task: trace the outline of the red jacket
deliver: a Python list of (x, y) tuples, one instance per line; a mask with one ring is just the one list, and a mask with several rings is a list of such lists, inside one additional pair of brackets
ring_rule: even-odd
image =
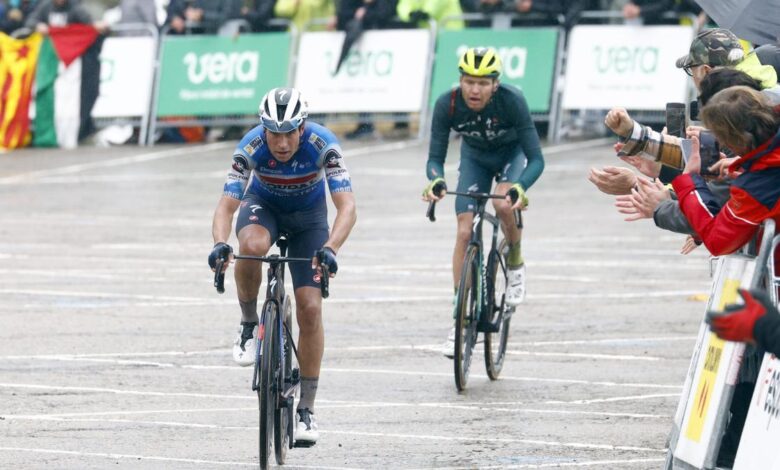
[(730, 198), (722, 208), (716, 203), (700, 174), (684, 174), (675, 178), (672, 183), (678, 198), (681, 209), (697, 234), (711, 253), (716, 256), (732, 253), (738, 250), (752, 238), (763, 221), (769, 218), (774, 219), (780, 228), (780, 131), (774, 137), (738, 160), (730, 167), (731, 171), (742, 169), (743, 173), (733, 181), (730, 191)]

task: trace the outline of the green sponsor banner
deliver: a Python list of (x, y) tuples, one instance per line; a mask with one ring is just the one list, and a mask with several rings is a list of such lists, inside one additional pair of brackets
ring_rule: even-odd
[(163, 45), (157, 116), (203, 116), (256, 114), (262, 96), (272, 87), (287, 86), (290, 43), (290, 34), (283, 33), (243, 34), (236, 38), (216, 36), (165, 37)]
[(440, 32), (437, 39), (436, 57), (431, 90), (431, 107), (440, 95), (459, 83), (458, 60), (468, 47), (489, 46), (496, 48), (502, 58), (503, 68), (501, 79), (503, 83), (511, 84), (521, 89), (528, 103), (531, 113), (549, 113), (554, 75), (559, 30), (555, 28), (516, 28), (505, 30), (498, 30), (483, 28), (470, 28), (465, 30)]

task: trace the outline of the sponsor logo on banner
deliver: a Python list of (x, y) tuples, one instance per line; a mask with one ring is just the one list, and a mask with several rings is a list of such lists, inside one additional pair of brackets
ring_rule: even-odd
[(344, 32), (306, 32), (301, 37), (298, 55), (309, 59), (299, 62), (296, 74), (295, 87), (306, 90), (311, 112), (382, 112), (403, 111), (414, 112), (420, 110), (426, 83), (429, 79), (428, 47), (432, 39), (428, 30), (403, 30), (366, 31), (345, 58), (337, 74), (335, 72), (344, 38)]
[(614, 106), (645, 110), (664, 110), (666, 102), (686, 102), (688, 79), (675, 65), (676, 59), (687, 53), (694, 32), (690, 26), (642, 26), (640, 35), (636, 26), (610, 25), (578, 25), (573, 28), (569, 36), (569, 46), (567, 56), (567, 71), (562, 102), (563, 109), (607, 109)]
[(260, 97), (265, 90), (287, 83), (290, 37), (289, 33), (267, 33), (263, 34), (243, 34), (236, 38), (216, 36), (163, 37), (162, 44), (159, 103), (157, 112), (158, 116), (201, 116), (247, 114), (254, 114)]

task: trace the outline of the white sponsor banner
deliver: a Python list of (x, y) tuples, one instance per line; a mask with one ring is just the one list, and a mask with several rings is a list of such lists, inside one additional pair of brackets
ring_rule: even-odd
[(344, 32), (311, 32), (302, 34), (298, 55), (299, 59), (296, 72), (295, 87), (302, 91), (308, 102), (312, 113), (364, 112), (413, 112), (421, 110), (425, 85), (429, 79), (427, 57), (431, 38), (428, 30), (388, 30), (384, 31), (366, 31), (352, 48), (336, 76), (334, 73), (344, 38)]
[[(684, 411), (674, 452), (674, 458), (697, 468), (702, 468), (713, 463), (704, 461), (721, 436), (714, 436), (716, 423), (726, 421), (728, 412), (720, 413), (726, 385), (734, 387), (744, 352), (744, 343), (729, 342), (719, 338), (707, 327), (700, 330), (700, 336), (692, 360), (696, 365), (692, 380), (686, 380), (686, 386), (681, 397), (685, 406), (679, 407), (674, 421), (678, 422), (680, 411)], [(722, 311), (724, 306), (738, 302), (737, 288), (749, 288), (755, 269), (755, 259), (739, 255), (728, 255), (720, 258), (714, 279), (708, 309)]]
[(150, 37), (111, 37), (106, 39), (103, 45), (100, 57), (101, 63), (101, 76), (99, 96), (91, 115), (96, 118), (117, 117), (139, 117), (148, 113), (153, 79), (153, 65), (155, 61), (155, 40)]
[(780, 360), (772, 354), (767, 353), (764, 358), (741, 437), (734, 465), (734, 470), (780, 470), (780, 404)]
[(675, 61), (688, 52), (694, 31), (688, 26), (575, 26), (570, 34), (562, 105), (564, 109), (606, 109), (616, 106), (632, 109), (651, 110), (665, 110), (665, 102), (686, 102), (686, 90), (689, 78), (682, 70), (676, 68)]

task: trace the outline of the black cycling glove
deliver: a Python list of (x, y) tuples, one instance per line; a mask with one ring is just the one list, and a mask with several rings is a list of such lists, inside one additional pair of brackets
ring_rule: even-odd
[(336, 258), (336, 253), (332, 248), (328, 247), (324, 247), (317, 251), (316, 255), (319, 263), (327, 266), (330, 274), (336, 274), (338, 268), (338, 264)]
[(222, 259), (224, 261), (228, 260), (229, 255), (233, 253), (233, 250), (231, 246), (223, 242), (220, 242), (215, 244), (213, 249), (208, 258), (208, 264), (212, 269), (216, 269), (216, 263), (218, 259)]

